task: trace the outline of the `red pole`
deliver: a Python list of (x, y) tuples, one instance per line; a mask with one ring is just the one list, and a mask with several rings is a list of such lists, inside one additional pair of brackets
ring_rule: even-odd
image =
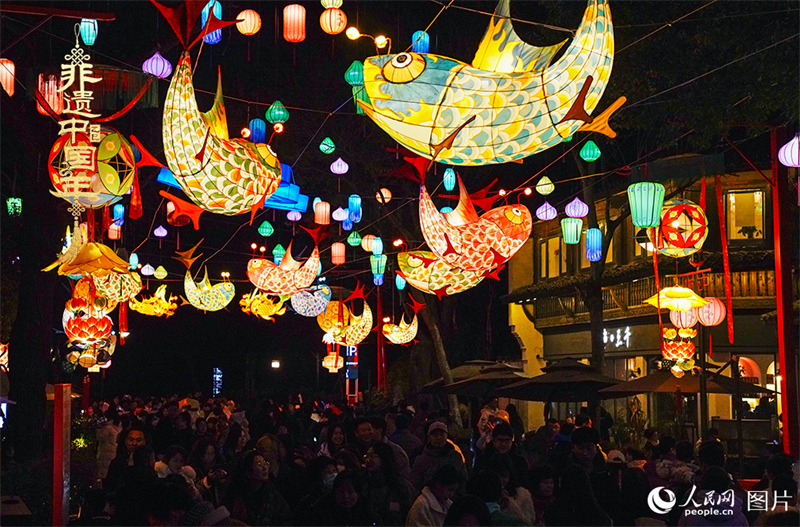
[(381, 286), (377, 286), (377, 364), (377, 382), (379, 390), (387, 388), (386, 368), (384, 352), (384, 337), (382, 332), (383, 318), (382, 300), (381, 291)]
[[(778, 347), (780, 371), (780, 390), (783, 432), (783, 450), (796, 459), (800, 455), (800, 439), (797, 434), (800, 429), (798, 387), (798, 359), (795, 334), (792, 292), (792, 255), (791, 222), (792, 216), (790, 199), (794, 196), (789, 183), (787, 168), (779, 162), (777, 156), (778, 150), (786, 141), (786, 129), (771, 130), (771, 162), (773, 185), (772, 189), (773, 203), (773, 220), (778, 338)], [(783, 240), (780, 233), (784, 234)]]
[(71, 417), (71, 384), (55, 384), (54, 389), (54, 422), (52, 488), (52, 526), (66, 526), (69, 522), (70, 469)]
[(91, 377), (89, 373), (86, 373), (83, 378), (82, 383), (82, 408), (84, 413), (88, 413), (88, 411), (91, 407)]

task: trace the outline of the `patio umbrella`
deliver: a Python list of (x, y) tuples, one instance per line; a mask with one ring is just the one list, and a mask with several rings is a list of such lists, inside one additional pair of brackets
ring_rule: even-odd
[[(668, 370), (660, 370), (643, 377), (609, 387), (600, 390), (600, 395), (606, 397), (621, 397), (646, 393), (675, 393), (679, 388), (682, 394), (700, 393), (700, 377), (687, 372), (682, 378), (677, 378)], [(706, 387), (707, 393), (727, 394), (734, 394), (736, 390), (736, 380), (722, 375), (716, 375), (706, 369)], [(773, 391), (756, 385), (739, 381), (739, 394), (773, 394)]]
[(541, 375), (509, 384), (495, 390), (494, 395), (522, 400), (553, 402), (569, 402), (586, 401), (597, 396), (598, 390), (618, 384), (619, 380), (596, 373), (592, 367), (572, 359), (565, 359), (544, 368), (545, 373)]
[[(451, 369), (451, 373), (455, 382), (475, 376), (483, 372), (484, 373), (492, 371), (506, 371), (504, 372), (522, 371), (521, 367), (495, 361), (479, 360), (471, 360)], [(444, 379), (441, 377), (426, 384), (421, 391), (423, 393), (443, 393), (445, 384)]]
[(492, 394), (496, 388), (518, 381), (525, 378), (523, 372), (506, 369), (493, 369), (489, 368), (473, 376), (444, 386), (445, 392), (449, 394), (456, 394), (461, 396), (470, 397), (486, 398)]

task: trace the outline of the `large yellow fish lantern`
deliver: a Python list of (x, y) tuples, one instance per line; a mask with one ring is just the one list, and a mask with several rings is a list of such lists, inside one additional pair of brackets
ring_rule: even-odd
[(425, 158), (456, 165), (482, 165), (517, 161), (557, 145), (578, 131), (597, 131), (613, 137), (617, 135), (608, 127), (608, 116), (626, 101), (622, 97), (599, 116), (592, 117), (609, 80), (613, 63), (614, 43), (612, 22), (607, 0), (589, 0), (582, 22), (565, 53), (557, 61), (551, 62), (566, 41), (547, 47), (535, 47), (523, 42), (513, 29), (509, 15), (509, 0), (501, 0), (471, 65), (449, 58), (431, 54), (409, 52), (368, 58), (363, 65), (364, 86), (369, 101), (358, 100), (358, 104), (373, 121), (403, 146)]
[(326, 333), (332, 329), (338, 327), (340, 328), (349, 325), (350, 319), (350, 309), (340, 300), (328, 301), (325, 311), (317, 316), (317, 321), (320, 328)]

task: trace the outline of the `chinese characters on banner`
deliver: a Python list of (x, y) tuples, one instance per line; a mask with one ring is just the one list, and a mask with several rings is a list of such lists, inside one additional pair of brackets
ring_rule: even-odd
[(604, 328), (603, 331), (603, 340), (604, 344), (610, 344), (617, 348), (624, 346), (626, 348), (630, 348), (631, 331), (628, 325), (624, 329), (620, 328), (609, 331)]

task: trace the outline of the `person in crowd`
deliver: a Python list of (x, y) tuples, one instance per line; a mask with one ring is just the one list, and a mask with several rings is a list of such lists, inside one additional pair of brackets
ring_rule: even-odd
[(759, 399), (759, 403), (753, 411), (752, 417), (758, 419), (770, 419), (774, 415), (776, 415), (776, 411), (774, 407), (770, 402), (769, 396), (763, 396)]
[(355, 436), (355, 446), (358, 451), (358, 455), (363, 458), (363, 457), (374, 442), (374, 433), (372, 425), (369, 419), (365, 417), (360, 417), (354, 421), (353, 428)]
[(521, 526), (525, 524), (514, 516), (502, 510), (500, 503), (503, 498), (503, 493), (502, 482), (499, 476), (492, 472), (485, 470), (476, 470), (469, 479), (466, 486), (466, 490), (468, 494), (474, 494), (484, 502), (490, 513), (491, 521), (491, 525), (502, 526)]
[(572, 431), (575, 429), (574, 424), (565, 423), (555, 423), (559, 430), (553, 437), (552, 446), (546, 460), (546, 464), (552, 466), (555, 472), (556, 478), (560, 477), (561, 472), (570, 464), (570, 460), (572, 453)]
[(447, 427), (444, 423), (437, 421), (430, 424), (427, 433), (428, 440), (423, 450), (415, 460), (411, 473), (411, 482), (415, 489), (421, 490), (440, 466), (447, 464), (454, 466), (458, 472), (460, 480), (459, 489), (463, 489), (467, 479), (466, 468), (462, 457), (448, 440), (448, 432)]
[(620, 525), (625, 526), (638, 526), (642, 525), (653, 526), (666, 526), (666, 517), (658, 518), (648, 505), (648, 498), (651, 488), (648, 478), (641, 468), (632, 468), (624, 471), (622, 475), (621, 495), (623, 496), (624, 505), (618, 514)]
[[(138, 526), (147, 524), (146, 514), (150, 498), (147, 493), (159, 481), (154, 469), (155, 461), (155, 453), (150, 446), (147, 445), (134, 449), (130, 457), (130, 466), (126, 462), (119, 470), (119, 483), (109, 489), (108, 495), (114, 507), (112, 525)], [(111, 475), (115, 464), (112, 462), (106, 483), (115, 482)]]
[(645, 466), (644, 469), (653, 487), (662, 486), (668, 486), (671, 469), (676, 460), (675, 448), (676, 442), (674, 438), (665, 435), (660, 438), (659, 444), (652, 456)]
[(619, 487), (609, 470), (597, 443), (599, 439), (599, 433), (595, 428), (575, 428), (571, 435), (572, 445), (571, 463), (581, 466), (587, 472), (593, 491), (593, 495), (600, 507), (613, 519), (615, 515), (620, 509)]
[(105, 413), (106, 423), (96, 431), (97, 445), (97, 452), (96, 456), (97, 462), (97, 470), (96, 479), (101, 480), (105, 479), (107, 476), (109, 465), (116, 455), (117, 449), (117, 439), (122, 430), (122, 426), (120, 418), (116, 411), (110, 409)]
[(443, 525), (447, 527), (454, 526), (492, 526), (493, 524), (489, 510), (485, 503), (478, 497), (473, 495), (465, 495), (455, 499), (448, 512)]
[(708, 441), (713, 441), (721, 443), (724, 450), (724, 445), (721, 441), (719, 437), (719, 431), (716, 427), (711, 427), (707, 430), (705, 439), (699, 438), (695, 444), (694, 449), (697, 453), (703, 442)]
[(476, 424), (473, 434), (471, 447), (474, 457), (474, 462), (477, 463), (486, 447), (491, 442), (492, 436), (492, 431), (495, 423), (494, 417), (496, 410), (485, 406), (481, 411), (479, 420)]
[(186, 464), (187, 458), (186, 451), (180, 446), (174, 445), (167, 448), (161, 460), (156, 462), (154, 468), (158, 477), (162, 479), (171, 474), (176, 474), (181, 476), (189, 482), (193, 484), (197, 475), (194, 470), (190, 465)]
[(388, 526), (403, 525), (410, 507), (413, 490), (410, 485), (399, 473), (396, 466), (394, 452), (389, 446), (381, 442), (375, 442), (367, 451), (364, 458), (366, 478), (363, 492), (369, 505), (371, 514), (377, 521), (377, 525)]
[(318, 456), (311, 460), (306, 467), (306, 479), (308, 487), (308, 494), (300, 500), (295, 510), (295, 524), (299, 526), (304, 525), (310, 525), (313, 521), (312, 510), (317, 501), (327, 494), (332, 490), (334, 482), (338, 474), (336, 463), (332, 458), (325, 456)]
[(495, 455), (487, 462), (486, 467), (488, 471), (496, 474), (500, 477), (503, 488), (503, 496), (500, 502), (501, 510), (506, 513), (512, 515), (524, 525), (532, 525), (534, 520), (535, 514), (533, 502), (530, 492), (517, 484), (512, 465), (512, 461), (509, 457), (501, 455)]
[(338, 451), (347, 446), (347, 438), (343, 424), (340, 422), (336, 422), (329, 425), (327, 429), (327, 441), (321, 443), (318, 455), (333, 458)]
[(423, 448), (424, 444), (420, 439), (409, 430), (411, 420), (408, 415), (404, 413), (400, 413), (396, 419), (396, 430), (389, 440), (399, 445), (409, 457), (409, 462), (412, 466), (416, 457)]
[(195, 435), (195, 439), (206, 436), (210, 437), (210, 433), (206, 419), (203, 417), (198, 417), (194, 423)]
[(575, 424), (576, 428), (587, 427), (592, 429), (593, 423), (591, 418), (588, 414), (584, 413), (579, 413), (575, 419)]
[(700, 469), (695, 476), (695, 483), (698, 484), (702, 479), (705, 472), (711, 467), (717, 467), (724, 470), (726, 465), (726, 458), (724, 450), (720, 442), (712, 440), (703, 442), (698, 450), (698, 460), (700, 463)]
[(178, 414), (175, 418), (173, 422), (172, 440), (169, 446), (176, 445), (183, 447), (187, 451), (190, 449), (194, 441), (194, 432), (191, 426), (191, 417), (189, 412), (185, 411)]
[(230, 426), (226, 441), (223, 446), (222, 453), (223, 460), (226, 467), (231, 474), (235, 470), (235, 466), (242, 453), (244, 452), (247, 441), (247, 437), (245, 432), (239, 424), (234, 423)]
[(539, 465), (533, 467), (529, 470), (528, 477), (529, 488), (533, 502), (535, 514), (534, 515), (533, 525), (543, 525), (544, 521), (544, 513), (547, 507), (555, 502), (555, 474), (552, 468), (548, 465)]
[(256, 448), (270, 464), (270, 480), (293, 509), (304, 494), (303, 490), (304, 484), (300, 468), (286, 458), (281, 441), (274, 435), (265, 433), (256, 444)]
[(347, 470), (359, 476), (362, 468), (362, 467), (359, 459), (353, 451), (349, 449), (342, 449), (334, 455), (333, 459), (336, 464), (338, 473)]
[(452, 503), (452, 499), (459, 485), (459, 473), (452, 465), (442, 465), (433, 475), (431, 479), (414, 502), (407, 516), (405, 525), (409, 527), (441, 527), (444, 523), (447, 514)]
[[(743, 504), (741, 498), (730, 492), (732, 503), (717, 498), (732, 489), (732, 481), (730, 475), (722, 468), (715, 466), (710, 466), (704, 473), (695, 493), (688, 501), (688, 505), (683, 511), (678, 522), (678, 526), (714, 526), (718, 527), (729, 526), (749, 526), (743, 511)], [(691, 510), (715, 511), (717, 514), (693, 514)], [(711, 496), (711, 500), (706, 500), (706, 496)], [(732, 515), (727, 511), (733, 510)], [(678, 503), (685, 503), (679, 499)]]
[(109, 465), (107, 476), (104, 482), (104, 489), (109, 493), (113, 494), (124, 484), (124, 475), (127, 468), (134, 465), (134, 453), (138, 450), (145, 447), (150, 447), (150, 440), (141, 425), (133, 425), (130, 429), (122, 432), (119, 436), (118, 446), (116, 455)]
[(544, 523), (548, 526), (609, 526), (613, 525), (611, 518), (598, 503), (595, 497), (589, 475), (583, 466), (574, 464), (564, 469), (554, 503), (547, 508), (544, 514)]
[(659, 433), (656, 429), (648, 428), (650, 429), (645, 429), (644, 433), (645, 443), (643, 449), (648, 458), (651, 459), (655, 453), (658, 447), (660, 442)]
[(520, 443), (523, 441), (523, 437), (525, 433), (525, 426), (515, 404), (508, 404), (505, 409), (509, 417), (509, 424), (511, 425), (514, 432), (514, 438), (516, 442)]
[[(766, 525), (775, 525), (774, 520), (774, 513), (792, 513), (796, 516), (798, 512), (798, 487), (797, 483), (789, 473), (781, 473), (772, 480), (770, 490), (767, 494), (767, 507), (768, 511), (762, 511), (755, 520), (753, 524), (757, 526)], [(794, 525), (799, 525), (796, 521)], [(791, 516), (786, 515), (787, 519)]]
[(391, 441), (386, 437), (385, 433), (387, 426), (387, 421), (382, 417), (378, 416), (374, 416), (369, 419), (373, 430), (373, 442), (381, 442), (389, 446), (393, 452), (398, 472), (403, 478), (408, 479), (410, 476), (409, 457), (405, 451), (397, 444)]
[(780, 475), (785, 474), (792, 476), (794, 472), (792, 468), (795, 461), (790, 455), (781, 452), (773, 455), (767, 461), (764, 474), (760, 480), (752, 486), (752, 490), (766, 490), (770, 488), (774, 479)]
[(161, 480), (148, 489), (147, 495), (148, 497), (146, 511), (147, 525), (154, 526), (186, 525), (185, 521), (190, 510), (194, 508), (196, 504), (186, 486), (175, 480), (171, 481)]
[(525, 484), (527, 476), (528, 466), (526, 459), (518, 453), (516, 444), (513, 439), (514, 436), (512, 427), (504, 421), (494, 426), (492, 433), (492, 439), (486, 448), (480, 459), (476, 464), (476, 469), (485, 469), (494, 456), (503, 456), (509, 458), (514, 472), (515, 482), (521, 486)]
[(173, 444), (174, 422), (179, 413), (178, 404), (174, 399), (166, 403), (161, 409), (161, 415), (152, 433), (153, 441), (152, 445), (156, 452), (163, 452), (169, 445)]
[(370, 509), (366, 501), (359, 492), (360, 484), (356, 475), (349, 471), (345, 471), (338, 474), (335, 479), (330, 493), (323, 496), (314, 506), (312, 512), (313, 521), (310, 525), (319, 526), (362, 526), (375, 525), (374, 520), (370, 513)]
[(216, 466), (223, 464), (223, 460), (218, 451), (218, 446), (212, 437), (208, 436), (200, 436), (195, 442), (189, 455), (187, 462), (195, 470), (197, 482), (201, 480), (208, 475), (209, 471)]
[(231, 518), (242, 521), (251, 526), (292, 525), (292, 514), (289, 506), (270, 480), (270, 464), (261, 452), (253, 450), (245, 453), (238, 464), (232, 477), (226, 505), (231, 514)]

